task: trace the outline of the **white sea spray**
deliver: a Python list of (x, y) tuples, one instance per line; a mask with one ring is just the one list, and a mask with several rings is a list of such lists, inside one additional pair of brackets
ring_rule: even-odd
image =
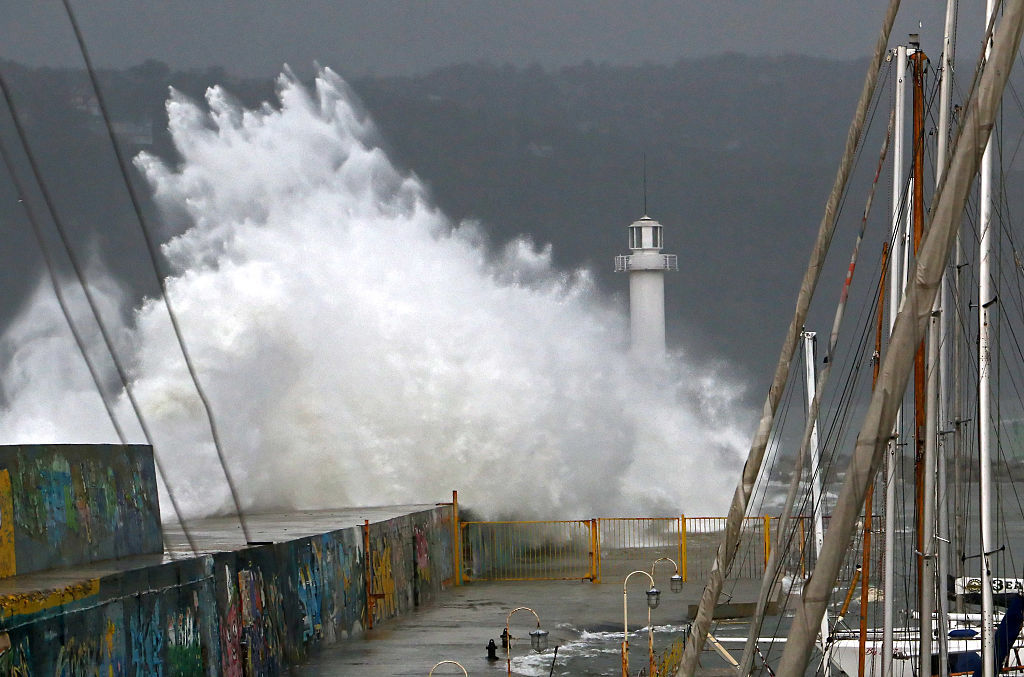
[[(377, 141), (378, 133), (338, 75), (323, 68), (310, 92), (288, 72), (280, 77), (278, 103), (246, 111), (216, 86), (207, 91), (205, 106), (174, 92), (167, 105), (172, 136), (180, 157), (174, 162), (143, 153), (136, 159), (167, 219), (188, 225), (162, 247), (173, 269), (166, 286), (224, 441), (224, 450), (246, 510), (438, 501), (457, 488), (462, 501), (488, 516), (521, 515), (567, 518), (630, 514), (717, 514), (726, 508), (738, 475), (749, 415), (739, 410), (741, 390), (727, 375), (673, 353), (659, 370), (638, 366), (629, 354), (625, 312), (598, 292), (587, 270), (563, 271), (553, 266), (551, 248), (524, 235), (491, 256), (477, 223), (453, 223), (432, 204), (420, 180), (395, 168)], [(171, 487), (190, 516), (229, 510), (229, 495), (200, 405), (159, 299), (146, 299), (114, 333)], [(47, 289), (43, 285), (0, 342), (5, 409), (0, 413), (0, 435), (5, 443), (112, 442), (115, 436)], [(143, 440), (122, 392), (116, 411), (135, 442)]]

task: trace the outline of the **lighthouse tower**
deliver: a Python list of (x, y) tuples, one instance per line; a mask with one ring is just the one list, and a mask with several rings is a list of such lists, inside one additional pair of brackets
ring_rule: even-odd
[(663, 225), (645, 215), (628, 227), (630, 254), (615, 256), (615, 272), (628, 272), (630, 285), (630, 324), (632, 349), (636, 355), (645, 361), (661, 359), (665, 353), (664, 272), (678, 270), (677, 255), (661, 253), (663, 242)]

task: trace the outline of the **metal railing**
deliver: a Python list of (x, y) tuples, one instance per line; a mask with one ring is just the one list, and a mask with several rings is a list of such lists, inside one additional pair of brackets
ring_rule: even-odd
[[(604, 575), (612, 579), (637, 568), (646, 569), (657, 559), (667, 556), (677, 562), (684, 581), (702, 581), (706, 579), (715, 559), (725, 526), (726, 517), (680, 517), (606, 518), (582, 520), (463, 522), (459, 524), (462, 581), (529, 580), (589, 580), (599, 583)], [(729, 574), (731, 578), (753, 580), (761, 578), (773, 547), (785, 548), (782, 566), (783, 573), (804, 578), (813, 568), (815, 561), (810, 517), (797, 517), (793, 533), (779, 542), (778, 519), (768, 516), (745, 518), (742, 528), (738, 555)], [(840, 580), (850, 580), (860, 560), (860, 547), (856, 544), (848, 553), (842, 568)]]
[(570, 521), (540, 521), (462, 522), (461, 527), (463, 581), (506, 580), (598, 580), (600, 568), (596, 520), (574, 520)]
[[(766, 563), (771, 551), (773, 519), (769, 516), (744, 518), (742, 526), (738, 551), (729, 574), (730, 578), (747, 579), (759, 579), (763, 575)], [(686, 520), (689, 577), (694, 580), (706, 580), (709, 574), (722, 539), (727, 517), (691, 517)]]
[(637, 568), (647, 569), (653, 561), (667, 556), (678, 563), (681, 575), (686, 579), (686, 520), (683, 516), (673, 517), (633, 518), (598, 518), (598, 542), (600, 553), (600, 562), (599, 578), (605, 574), (617, 579)]

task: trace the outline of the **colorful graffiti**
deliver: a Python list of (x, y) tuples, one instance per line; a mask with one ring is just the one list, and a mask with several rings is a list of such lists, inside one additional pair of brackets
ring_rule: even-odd
[(416, 565), (415, 570), (418, 580), (429, 583), (431, 574), (430, 559), (430, 546), (426, 535), (422, 527), (416, 526), (414, 530), (415, 561)]
[(265, 583), (262, 571), (258, 569), (246, 569), (238, 572), (238, 584), (241, 603), (241, 623), (244, 649), (242, 657), (247, 675), (265, 675), (279, 673), (282, 658), (280, 638), (283, 627), (281, 620), (282, 599), (275, 577)]
[(349, 636), (361, 630), (366, 602), (366, 590), (362, 584), (364, 567), (361, 549), (357, 547), (358, 540), (338, 533), (332, 533), (313, 538), (300, 548), (297, 557), (295, 588), (302, 632), (301, 639), (303, 643), (324, 641), (330, 643)]
[(131, 661), (135, 668), (136, 675), (164, 675), (164, 657), (165, 637), (160, 619), (160, 601), (158, 597), (153, 602), (152, 612), (148, 613), (141, 604), (130, 620), (130, 651)]
[(126, 660), (123, 651), (123, 641), (121, 633), (116, 623), (108, 617), (101, 635), (73, 636), (67, 637), (65, 642), (59, 646), (53, 673), (56, 677), (76, 677), (84, 675), (101, 675), (113, 677), (124, 675), (126, 670)]
[(16, 644), (12, 645), (12, 641), (8, 633), (1, 633), (0, 638), (0, 674), (6, 675), (10, 677), (30, 677), (32, 673), (32, 666), (30, 657), (29, 642), (26, 637), (22, 637)]
[(381, 620), (394, 615), (397, 609), (396, 589), (392, 565), (392, 546), (390, 542), (385, 542), (382, 547), (372, 550), (372, 592), (376, 598), (374, 608), (375, 620)]
[(236, 584), (230, 568), (224, 565), (224, 575), (227, 592), (227, 602), (224, 616), (221, 620), (219, 632), (221, 657), (221, 674), (225, 677), (243, 677), (240, 642), (241, 638), (240, 605)]
[(168, 617), (166, 629), (167, 659), (169, 674), (181, 677), (202, 677), (204, 669), (200, 630), (197, 619), (199, 603), (197, 592), (192, 594), (192, 606), (175, 612)]
[(130, 555), (159, 552), (162, 547), (152, 454), (150, 447), (128, 445), (117, 447), (118, 453), (111, 453), (111, 445), (0, 446), (0, 465), (10, 481), (9, 486), (0, 476), (0, 493), (10, 501), (10, 518), (0, 523), (0, 577)]
[(0, 675), (103, 675), (107, 677), (158, 675), (189, 677), (216, 674), (231, 677), (281, 674), (320, 645), (342, 640), (362, 632), (369, 608), (369, 591), (375, 596), (374, 616), (382, 621), (402, 613), (443, 588), (452, 564), (437, 559), (441, 548), (450, 540), (450, 525), (441, 525), (440, 508), (371, 525), (366, 552), (361, 529), (347, 529), (287, 542), (181, 560), (142, 572), (88, 581), (64, 589), (0, 597), (0, 621), (14, 623), (19, 629), (9, 637), (0, 633)]
[(300, 563), (298, 573), (298, 601), (302, 622), (302, 638), (303, 642), (323, 639), (323, 632), (322, 613), (324, 580), (321, 564), (322, 556), (320, 547), (316, 541), (310, 541), (308, 556)]
[(323, 567), (330, 581), (329, 607), (327, 611), (327, 617), (330, 623), (330, 632), (327, 641), (335, 641), (339, 638), (346, 638), (362, 629), (363, 611), (366, 605), (365, 587), (361, 584), (364, 570), (362, 552), (355, 538), (347, 544), (342, 534), (329, 534), (320, 538), (324, 548)]

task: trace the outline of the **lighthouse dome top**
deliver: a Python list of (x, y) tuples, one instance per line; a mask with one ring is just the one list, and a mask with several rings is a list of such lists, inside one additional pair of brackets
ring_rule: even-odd
[(662, 226), (659, 222), (645, 215), (642, 218), (632, 223), (629, 227), (629, 248), (632, 250), (659, 250), (663, 247)]

